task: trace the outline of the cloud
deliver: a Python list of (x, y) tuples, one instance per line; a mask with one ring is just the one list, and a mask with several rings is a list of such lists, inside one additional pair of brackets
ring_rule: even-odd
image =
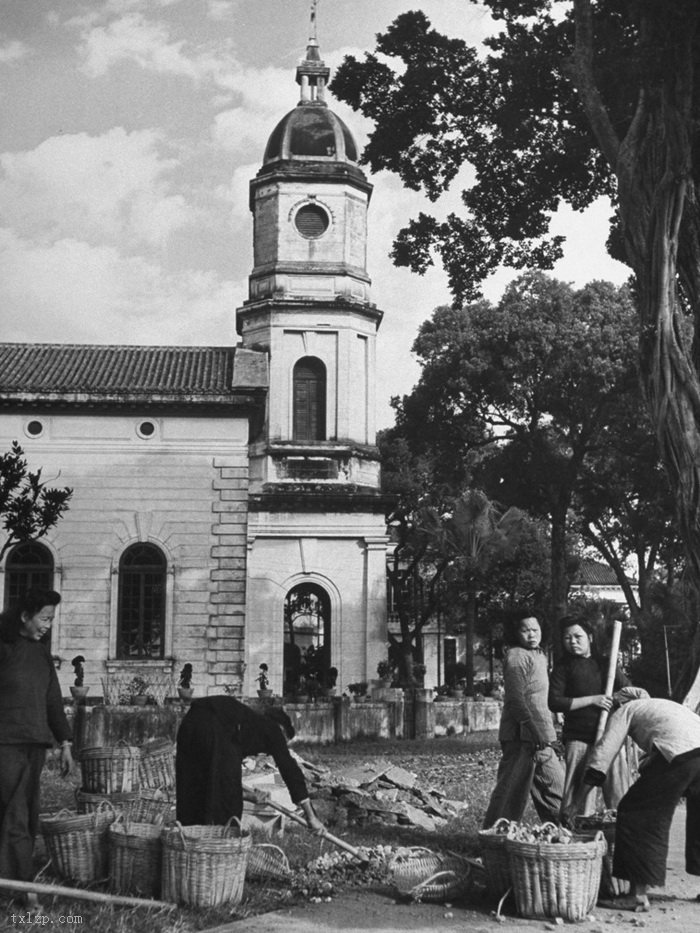
[(0, 64), (12, 64), (21, 60), (31, 54), (31, 49), (24, 43), (18, 40), (13, 40), (4, 43), (0, 43)]
[(83, 133), (49, 138), (31, 151), (3, 154), (0, 158), (0, 205), (5, 224), (22, 236), (39, 241), (73, 238), (93, 243), (122, 244), (130, 249), (140, 246), (162, 248), (170, 235), (190, 221), (191, 212), (182, 194), (172, 193), (170, 175), (178, 163), (160, 154), (161, 139), (155, 131), (145, 130), (128, 133), (119, 126), (99, 136)]
[(17, 341), (124, 343), (131, 344), (217, 344), (235, 343), (234, 309), (242, 294), (245, 284), (200, 271), (168, 273), (157, 264), (140, 257), (123, 257), (114, 247), (94, 246), (72, 239), (64, 239), (45, 246), (33, 244), (5, 230), (0, 230), (0, 298), (5, 326)]

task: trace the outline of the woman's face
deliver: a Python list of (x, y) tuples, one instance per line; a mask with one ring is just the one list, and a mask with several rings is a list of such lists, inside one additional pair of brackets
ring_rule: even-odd
[(522, 620), (519, 624), (517, 632), (518, 644), (524, 648), (533, 649), (539, 647), (541, 640), (541, 629), (537, 619), (533, 617), (530, 617)]
[(32, 640), (39, 641), (51, 627), (54, 619), (55, 611), (55, 606), (51, 605), (43, 606), (36, 614), (32, 615), (26, 612), (22, 613), (22, 621), (21, 634), (25, 637)]
[(590, 638), (586, 631), (579, 625), (572, 625), (565, 629), (562, 635), (562, 640), (563, 646), (566, 652), (574, 656), (583, 657), (590, 657), (591, 653), (591, 643)]

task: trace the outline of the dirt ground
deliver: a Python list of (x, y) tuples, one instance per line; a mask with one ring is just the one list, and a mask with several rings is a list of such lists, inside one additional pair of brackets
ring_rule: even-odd
[[(217, 928), (216, 933), (328, 933), (335, 930), (345, 933), (365, 933), (370, 930), (382, 933), (404, 933), (408, 931), (468, 931), (472, 933), (492, 933), (499, 928), (517, 933), (562, 928), (552, 920), (524, 920), (515, 916), (512, 901), (504, 906), (505, 919), (499, 922), (491, 914), (492, 905), (486, 903), (472, 906), (461, 905), (409, 904), (396, 901), (387, 890), (354, 890), (335, 896), (330, 903), (307, 904), (258, 916)], [(565, 925), (587, 933), (645, 928), (656, 933), (700, 933), (700, 902), (694, 899), (700, 891), (700, 879), (686, 875), (684, 869), (684, 808), (679, 806), (673, 826), (666, 888), (651, 893), (652, 908), (649, 913), (637, 914), (596, 907), (590, 919), (579, 923)]]

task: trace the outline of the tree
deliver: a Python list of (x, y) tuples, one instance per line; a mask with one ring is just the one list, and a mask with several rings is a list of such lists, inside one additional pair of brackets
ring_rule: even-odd
[[(561, 253), (561, 239), (549, 235), (550, 214), (564, 201), (579, 211), (604, 193), (612, 198), (615, 210), (609, 243), (612, 253), (630, 264), (636, 280), (642, 378), (663, 461), (675, 498), (688, 566), (696, 589), (700, 583), (700, 272), (700, 86), (697, 65), (700, 48), (700, 3), (690, 0), (604, 0), (485, 0), (485, 4), (504, 25), (500, 33), (486, 42), (489, 54), (482, 58), (464, 43), (436, 33), (422, 13), (403, 14), (378, 40), (377, 51), (402, 61), (396, 69), (372, 54), (363, 63), (349, 58), (337, 74), (331, 89), (377, 124), (363, 157), (373, 168), (395, 170), (410, 187), (424, 189), (433, 200), (450, 185), (463, 163), (472, 163), (475, 181), (463, 195), (466, 213), (440, 222), (424, 213), (399, 234), (394, 251), (396, 260), (423, 272), (432, 261), (432, 249), (440, 254), (458, 299), (478, 297), (480, 281), (499, 264), (549, 266)], [(693, 674), (700, 658), (700, 627), (696, 627)], [(687, 340), (683, 320), (688, 320), (695, 335)]]
[(0, 455), (0, 513), (7, 536), (0, 548), (0, 561), (14, 544), (39, 538), (55, 525), (60, 517), (69, 508), (68, 503), (72, 495), (72, 489), (48, 487), (42, 480), (42, 471), (30, 472), (22, 447), (14, 440), (11, 450)]
[(619, 398), (636, 385), (635, 316), (629, 292), (598, 281), (578, 291), (541, 273), (529, 273), (512, 282), (496, 308), (482, 301), (462, 309), (440, 308), (421, 327), (413, 348), (422, 366), (420, 381), (411, 394), (396, 402), (397, 425), (415, 454), (424, 456), (433, 451), (432, 468), (436, 481), (456, 484), (474, 482), (496, 500), (548, 519), (551, 526), (551, 595), (553, 616), (564, 614), (568, 588), (568, 558), (567, 523), (587, 460), (602, 442)]

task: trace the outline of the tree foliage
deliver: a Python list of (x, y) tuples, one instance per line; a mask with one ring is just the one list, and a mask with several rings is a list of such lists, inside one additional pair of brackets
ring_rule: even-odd
[(6, 537), (0, 548), (0, 561), (14, 544), (39, 538), (52, 528), (67, 509), (73, 489), (49, 487), (43, 482), (41, 468), (35, 472), (30, 471), (21, 445), (14, 441), (10, 450), (0, 455), (0, 513)]
[[(404, 13), (377, 40), (378, 54), (347, 60), (334, 80), (333, 91), (376, 122), (364, 159), (375, 169), (388, 168), (434, 199), (451, 184), (462, 165), (470, 164), (474, 181), (462, 195), (465, 211), (442, 222), (424, 213), (399, 234), (394, 251), (396, 260), (422, 272), (439, 252), (457, 300), (474, 299), (485, 276), (500, 264), (549, 266), (561, 254), (561, 242), (550, 234), (550, 214), (564, 201), (579, 211), (603, 193), (611, 196), (615, 210), (609, 243), (612, 252), (631, 266), (636, 282), (642, 377), (653, 423), (676, 502), (688, 568), (696, 588), (700, 583), (700, 149), (700, 4), (691, 0), (483, 0), (499, 23), (500, 32), (486, 42), (487, 54), (481, 57), (464, 43), (438, 34), (422, 13)], [(700, 630), (696, 628), (692, 673), (700, 663)], [(687, 341), (683, 318), (691, 323), (694, 337)]]

